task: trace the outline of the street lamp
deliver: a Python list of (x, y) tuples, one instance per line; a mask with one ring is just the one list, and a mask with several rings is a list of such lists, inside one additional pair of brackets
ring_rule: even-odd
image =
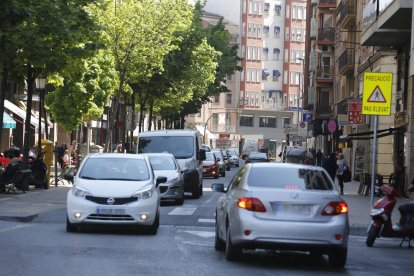
[(38, 141), (38, 153), (40, 156), (42, 147), (41, 142), (41, 122), (42, 112), (43, 90), (45, 89), (46, 85), (46, 79), (44, 78), (36, 78), (35, 81), (36, 87), (39, 91), (39, 115), (38, 113), (39, 118), (39, 122)]
[(204, 144), (206, 144), (206, 131), (208, 122), (212, 117), (214, 114), (213, 112), (209, 117), (205, 123), (204, 130), (203, 139), (204, 137)]

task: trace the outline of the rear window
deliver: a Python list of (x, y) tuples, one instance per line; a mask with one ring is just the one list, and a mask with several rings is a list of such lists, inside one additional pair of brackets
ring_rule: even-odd
[(221, 151), (213, 151), (217, 158), (221, 158), (219, 159), (223, 160), (223, 156)]
[(249, 156), (249, 158), (254, 159), (266, 159), (267, 157), (266, 153), (250, 153)]
[(214, 161), (214, 154), (211, 152), (206, 152), (206, 161)]
[(172, 157), (166, 156), (153, 156), (149, 157), (150, 162), (154, 170), (176, 170), (176, 165)]
[(191, 158), (195, 155), (194, 152), (194, 137), (190, 136), (155, 136), (151, 137), (141, 137), (139, 140), (138, 153), (159, 153), (166, 152), (171, 154), (177, 159), (186, 159)]
[(273, 167), (251, 167), (248, 178), (248, 185), (255, 187), (262, 187), (286, 189), (313, 190), (332, 190), (333, 186), (330, 180), (324, 171), (309, 169), (289, 168), (285, 167), (281, 168)]

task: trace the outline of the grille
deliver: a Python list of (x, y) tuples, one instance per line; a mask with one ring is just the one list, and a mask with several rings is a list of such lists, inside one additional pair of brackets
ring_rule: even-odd
[[(111, 205), (122, 205), (137, 201), (139, 199), (136, 197), (127, 197), (125, 198), (114, 198), (115, 202), (112, 204)], [(88, 200), (98, 204), (106, 205), (110, 205), (109, 204), (107, 203), (108, 197), (102, 197), (86, 196), (85, 198)]]
[(164, 193), (168, 190), (168, 186), (159, 186), (160, 193)]
[(109, 221), (134, 221), (133, 217), (132, 217), (129, 215), (112, 215), (96, 214), (92, 214), (90, 215), (86, 218), (90, 220)]

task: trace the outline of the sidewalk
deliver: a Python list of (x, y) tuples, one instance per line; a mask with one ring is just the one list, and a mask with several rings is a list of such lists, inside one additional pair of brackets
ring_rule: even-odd
[[(23, 194), (20, 190), (15, 194), (10, 194), (0, 193), (0, 220), (9, 221), (26, 222), (30, 222), (40, 214), (66, 207), (66, 194), (71, 186), (66, 180), (63, 185), (61, 183), (58, 187), (52, 186), (47, 190), (41, 189), (36, 189), (31, 185), (30, 190)], [(368, 227), (371, 221), (369, 214), (370, 210), (370, 196), (361, 196), (357, 194), (359, 182), (353, 181), (344, 184), (344, 193), (343, 198), (349, 206), (349, 216), (351, 231), (351, 235), (365, 236)], [(398, 222), (400, 216), (397, 207), (408, 200), (404, 198), (398, 198), (397, 203), (392, 216), (392, 220), (394, 224)], [(377, 196), (374, 200), (378, 200)]]

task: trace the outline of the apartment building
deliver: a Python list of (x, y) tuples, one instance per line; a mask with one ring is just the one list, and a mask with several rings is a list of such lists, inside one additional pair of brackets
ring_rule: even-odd
[[(211, 103), (204, 105), (201, 113), (195, 116), (195, 124), (199, 130), (206, 133), (206, 141), (213, 146), (242, 148), (245, 141), (252, 140), (257, 141), (259, 146), (269, 149), (274, 154), (280, 152), (282, 145), (287, 142), (286, 128), (301, 120), (303, 88), (303, 62), (305, 55), (306, 17), (306, 0), (230, 0), (224, 1), (210, 0), (205, 3), (205, 19), (211, 21), (214, 16), (223, 17), (227, 26), (233, 26), (231, 34), (238, 37), (233, 42), (237, 41), (242, 59), (241, 66), (244, 70), (228, 77), (227, 85), (232, 92), (216, 96)], [(297, 134), (290, 134), (292, 142)]]
[[(305, 71), (309, 74), (309, 78), (305, 78), (305, 107), (313, 110), (314, 119), (312, 129), (316, 148), (321, 148), (325, 154), (338, 149), (345, 153), (353, 168), (354, 179), (358, 179), (361, 172), (371, 173), (374, 143), (373, 134), (375, 120), (373, 115), (364, 115), (360, 113), (364, 89), (364, 72), (385, 72), (392, 73), (391, 115), (387, 116), (378, 116), (377, 152), (375, 166), (375, 172), (387, 176), (394, 172), (396, 156), (402, 152), (405, 158), (405, 173), (400, 181), (406, 190), (414, 174), (412, 157), (414, 144), (412, 136), (413, 84), (413, 72), (409, 70), (410, 60), (410, 40), (413, 30), (413, 0), (366, 0), (362, 1), (352, 0), (308, 0), (308, 27), (307, 50), (308, 58), (305, 64)], [(357, 112), (358, 116), (351, 117)]]

